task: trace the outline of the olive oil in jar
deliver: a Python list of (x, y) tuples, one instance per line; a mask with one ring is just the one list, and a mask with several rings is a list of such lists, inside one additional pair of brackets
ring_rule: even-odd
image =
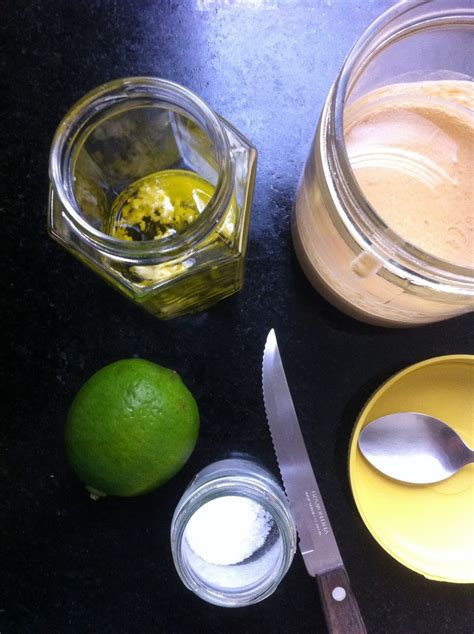
[[(159, 241), (184, 232), (197, 221), (216, 191), (213, 185), (192, 171), (176, 169), (159, 171), (133, 182), (117, 196), (111, 207), (107, 232), (114, 238), (127, 241)], [(216, 295), (223, 296), (235, 292), (235, 281), (241, 282), (243, 271), (242, 262), (235, 260), (210, 268), (204, 264), (200, 273), (196, 272), (196, 260), (192, 251), (156, 265), (132, 266), (123, 274), (145, 288), (160, 285), (160, 312), (166, 317), (166, 305), (174, 306), (179, 303), (186, 307), (196, 304), (199, 308), (214, 303)], [(211, 249), (215, 255), (221, 249), (223, 257), (227, 257), (235, 239), (237, 207), (233, 198), (222, 220), (199, 245), (200, 249)], [(146, 308), (153, 312), (154, 293), (146, 297)], [(193, 268), (193, 275), (187, 275)], [(169, 288), (163, 287), (169, 281)]]
[(184, 170), (163, 170), (147, 176), (130, 184), (115, 200), (111, 208), (108, 233), (114, 237), (123, 240), (159, 240), (185, 231), (202, 213), (214, 193), (214, 187), (207, 181), (190, 171)]
[(129, 77), (100, 86), (71, 108), (57, 130), (50, 157), (51, 187), (48, 212), (48, 230), (53, 238), (125, 296), (157, 317), (164, 319), (202, 310), (242, 288), (257, 155), (254, 147), (241, 133), (211, 110), (200, 98), (182, 86), (159, 78)]

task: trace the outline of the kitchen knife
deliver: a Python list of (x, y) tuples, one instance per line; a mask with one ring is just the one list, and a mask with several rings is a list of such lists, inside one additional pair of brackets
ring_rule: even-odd
[(364, 634), (366, 630), (343, 563), (311, 465), (297, 418), (281, 360), (275, 333), (272, 328), (267, 338), (264, 352), (262, 377), (265, 408), (268, 422), (279, 467), (299, 536), (299, 545), (308, 573), (317, 579), (321, 599), (329, 632), (336, 634)]

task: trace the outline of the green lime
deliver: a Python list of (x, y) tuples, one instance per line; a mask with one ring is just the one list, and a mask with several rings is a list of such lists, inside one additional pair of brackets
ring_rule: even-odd
[(140, 359), (129, 359), (116, 362), (103, 368), (93, 375), (80, 389), (71, 405), (66, 424), (65, 441), (68, 460), (93, 497), (100, 497), (105, 495), (132, 496), (146, 493), (167, 481), (186, 463), (196, 444), (199, 428), (199, 412), (194, 398), (177, 373), (148, 361)]

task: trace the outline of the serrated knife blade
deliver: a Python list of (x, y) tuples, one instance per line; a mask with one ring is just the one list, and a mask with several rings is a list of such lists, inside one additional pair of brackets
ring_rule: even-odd
[(268, 335), (264, 351), (262, 374), (263, 394), (266, 414), (279, 467), (299, 536), (299, 546), (309, 575), (317, 578), (327, 624), (330, 632), (341, 634), (356, 634), (366, 632), (357, 603), (353, 594), (308, 455), (287, 382), (274, 330), (272, 329)]

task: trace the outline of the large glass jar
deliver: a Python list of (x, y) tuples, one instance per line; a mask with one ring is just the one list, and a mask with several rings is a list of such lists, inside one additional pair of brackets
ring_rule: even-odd
[[(408, 1), (395, 5), (372, 24), (355, 45), (343, 66), (327, 98), (298, 189), (292, 225), (294, 244), (300, 262), (311, 283), (330, 301), (342, 310), (361, 320), (387, 326), (410, 326), (443, 320), (474, 309), (474, 253), (472, 203), (472, 179), (465, 196), (470, 197), (471, 215), (467, 214), (462, 232), (453, 227), (453, 238), (461, 240), (468, 257), (465, 262), (451, 261), (421, 246), (416, 230), (405, 236), (384, 218), (364, 194), (348, 152), (346, 126), (356, 103), (370, 107), (372, 96), (377, 93), (385, 99), (385, 108), (391, 107), (387, 95), (420, 86), (420, 81), (431, 90), (442, 82), (461, 83), (466, 102), (446, 104), (473, 129), (472, 109), (474, 66), (474, 5), (466, 0), (434, 0), (426, 2)], [(465, 177), (474, 179), (474, 148), (471, 144), (470, 157), (462, 167)], [(423, 169), (414, 153), (405, 152), (399, 161), (411, 161), (411, 170)], [(448, 139), (445, 144), (454, 166), (459, 159), (457, 146)], [(433, 128), (424, 140), (435, 148), (441, 137)], [(388, 155), (374, 154), (372, 167), (383, 168)], [(430, 107), (443, 108), (440, 98), (420, 95), (421, 99), (430, 100)], [(395, 199), (393, 212), (401, 214), (404, 201)], [(446, 203), (441, 195), (434, 205)], [(401, 119), (400, 128), (409, 123), (407, 119)], [(440, 173), (426, 176), (438, 178)], [(406, 190), (403, 199), (410, 195)]]
[[(122, 293), (161, 319), (202, 309), (239, 290), (243, 285), (244, 263), (256, 163), (256, 150), (236, 129), (213, 112), (201, 99), (185, 88), (169, 81), (145, 76), (112, 81), (93, 90), (72, 107), (59, 126), (53, 141), (50, 157), (50, 197), (48, 227), (51, 236)], [(133, 183), (151, 174), (176, 174), (175, 170), (199, 181), (211, 192), (197, 219), (181, 232), (158, 239), (119, 239), (110, 232), (110, 214), (117, 197)]]

